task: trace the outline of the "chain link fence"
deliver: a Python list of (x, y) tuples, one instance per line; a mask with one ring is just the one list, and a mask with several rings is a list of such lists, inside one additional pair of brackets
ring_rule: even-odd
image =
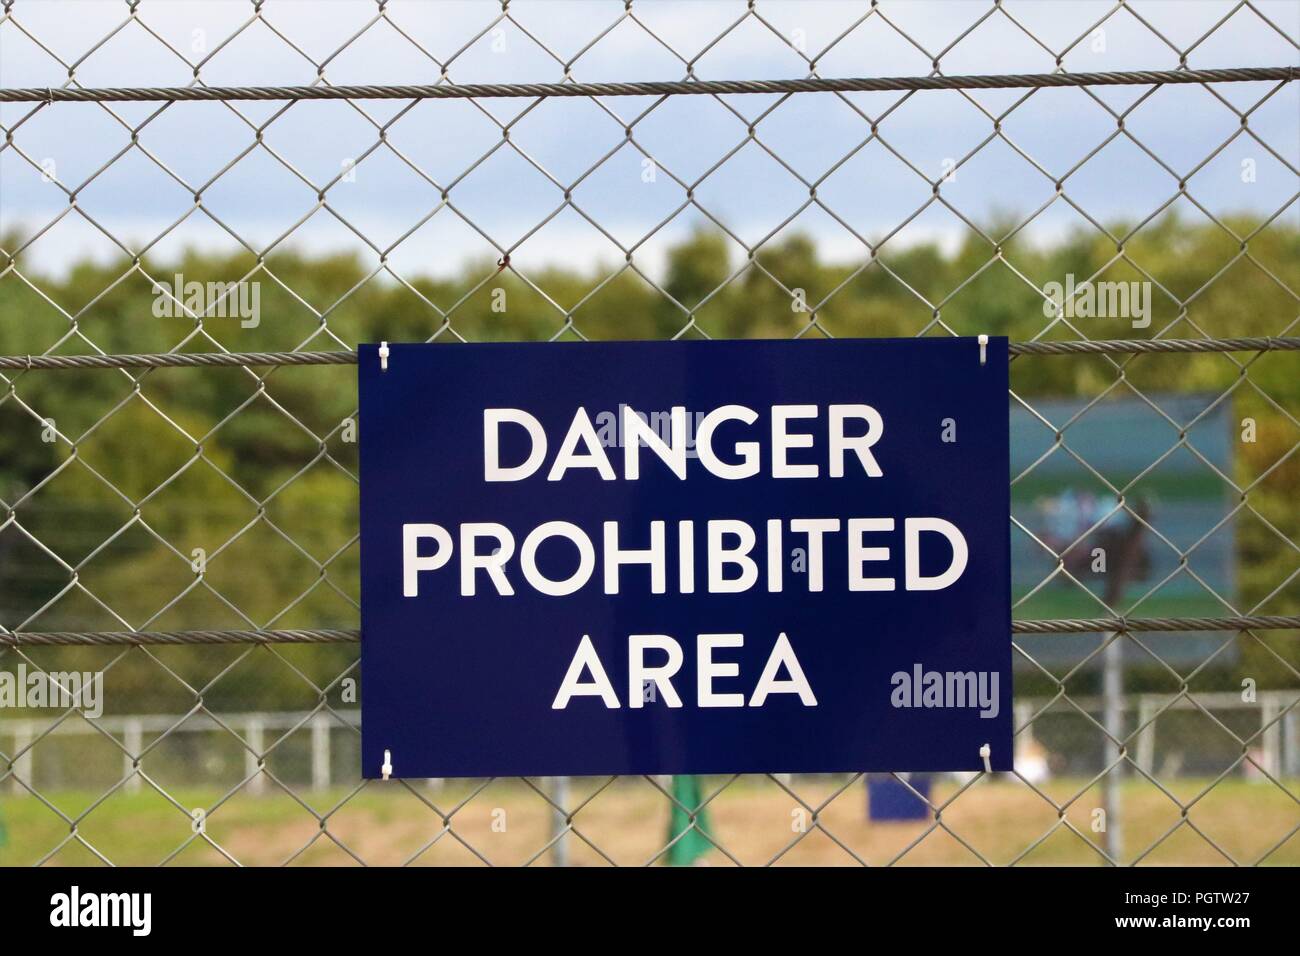
[[(1300, 863), (1300, 429), (1299, 7), (1289, 3), (1059, 5), (963, 2), (918, 20), (917, 5), (760, 3), (449, 6), (415, 3), (86, 4), (54, 23), (39, 4), (2, 0), (0, 7), (0, 674), (0, 859), (3, 863), (654, 863)], [(872, 779), (877, 812), (892, 782), (913, 820), (869, 818), (863, 775), (616, 778), (364, 782), (359, 777), (355, 384), (351, 367), (358, 341), (981, 334), (1012, 337), (1014, 636), (1016, 668), (1016, 773)], [(1141, 208), (1090, 212), (1090, 170), (1117, 189), (1141, 161)], [(1008, 185), (1018, 209), (971, 212), (975, 182)], [(638, 82), (618, 73), (623, 50), (653, 51), (656, 73)], [(1219, 196), (1257, 176), (1272, 184), (1244, 213)], [(400, 192), (401, 225), (375, 217), (377, 181)], [(1256, 62), (1225, 62), (1220, 42), (1245, 30)], [(759, 227), (743, 214), (784, 189), (792, 199)], [(861, 78), (879, 62), (914, 63), (896, 77)], [(822, 109), (835, 109), (842, 142), (823, 135)], [(938, 150), (923, 155), (909, 142), (918, 123)], [(1180, 122), (1185, 109), (1214, 114), (1213, 125)], [(1064, 212), (1075, 231), (1034, 230)], [(866, 156), (892, 170), (852, 174)], [(1004, 60), (1038, 68), (989, 75)], [(737, 77), (713, 64), (730, 47)], [(1129, 47), (1159, 61), (1124, 63)]]

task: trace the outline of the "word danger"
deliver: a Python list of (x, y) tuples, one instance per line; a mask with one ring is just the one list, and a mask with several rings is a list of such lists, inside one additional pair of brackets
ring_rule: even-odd
[[(968, 564), (968, 546), (962, 531), (943, 517), (774, 517), (756, 524), (731, 518), (676, 521), (670, 536), (667, 520), (652, 520), (632, 531), (616, 521), (604, 521), (596, 538), (571, 521), (545, 521), (521, 533), (493, 521), (463, 522), (453, 529), (437, 523), (411, 522), (402, 524), (402, 585), (405, 598), (419, 597), (422, 574), (446, 569), (457, 556), (460, 595), (473, 598), (483, 583), (496, 595), (511, 596), (521, 582), (538, 593), (561, 598), (590, 585), (619, 595), (627, 566), (644, 566), (637, 580), (648, 580), (650, 594), (665, 594), (669, 588), (671, 550), (673, 587), (677, 593), (741, 593), (760, 586), (773, 593), (785, 588), (786, 548), (799, 547), (807, 554), (803, 586), (810, 592), (824, 591), (826, 549), (836, 547), (846, 555), (848, 571), (843, 586), (850, 592), (895, 591), (899, 582), (879, 569), (900, 542), (904, 558), (903, 588), (908, 591), (940, 591), (958, 581)], [(719, 454), (714, 434), (725, 421), (754, 427), (759, 413), (742, 405), (724, 405), (702, 416), (694, 437), (695, 465), (716, 478), (735, 481), (757, 476), (765, 465), (772, 478), (800, 479), (822, 477), (821, 461), (789, 461), (790, 449), (814, 449), (814, 435), (793, 429), (792, 421), (818, 419), (823, 409), (814, 405), (776, 405), (769, 407), (769, 425)], [(540, 474), (550, 442), (540, 421), (517, 407), (483, 409), (484, 482), (521, 482)], [(826, 478), (882, 477), (884, 473), (872, 450), (886, 427), (879, 413), (868, 405), (828, 405), (828, 447), (823, 454)], [(674, 407), (667, 441), (631, 407), (624, 404), (621, 478), (633, 482), (641, 477), (643, 451), (683, 482), (688, 480), (686, 407)], [(573, 470), (591, 470), (606, 482), (620, 479), (585, 409), (579, 407), (544, 476), (547, 482), (561, 481)], [(560, 578), (542, 571), (537, 553), (552, 540), (566, 541), (573, 556), (570, 571)], [(523, 428), (529, 449), (523, 461), (501, 462), (501, 427)], [(923, 541), (930, 547), (947, 547), (948, 567), (936, 574), (921, 574)], [(759, 439), (767, 437), (766, 455)]]

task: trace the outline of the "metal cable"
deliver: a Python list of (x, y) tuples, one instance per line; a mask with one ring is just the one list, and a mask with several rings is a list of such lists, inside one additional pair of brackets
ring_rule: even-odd
[(1161, 632), (1299, 629), (1300, 616), (1233, 616), (1229, 617), (1141, 618), (1111, 617), (1088, 619), (1064, 619), (1018, 620), (1012, 622), (1012, 633), (1034, 634), (1090, 633), (1111, 631), (1124, 632)]
[(74, 102), (240, 100), (501, 98), (506, 97), (559, 97), (760, 94), (1026, 88), (1273, 81), (1293, 81), (1300, 73), (1294, 66), (1222, 69), (940, 76), (829, 78), (797, 78), (777, 80), (702, 80), (576, 83), (447, 84), (433, 85), (361, 85), (260, 87), (24, 88), (0, 90), (0, 102)]
[[(115, 354), (81, 355), (0, 356), (0, 369), (29, 370), (227, 366), (343, 365), (357, 363), (357, 353), (349, 350), (330, 351)], [(1016, 342), (1009, 344), (1009, 354), (1014, 355), (1189, 353), (1252, 351), (1300, 351), (1300, 337), (1254, 337), (1225, 339), (1175, 339), (1099, 340)]]
[[(265, 630), (215, 630), (108, 632), (59, 631), (53, 632), (17, 632), (0, 634), (0, 646), (210, 645), (217, 644), (332, 644), (359, 643), (361, 638), (359, 628), (341, 629)], [(1015, 634), (1053, 634), (1113, 632), (1185, 632), (1300, 629), (1300, 616), (1239, 616), (1215, 618), (1123, 618), (1019, 620), (1012, 622), (1011, 632)]]
[(361, 639), (359, 629), (263, 630), (217, 630), (93, 632), (69, 631), (37, 632), (30, 633), (16, 632), (0, 634), (0, 646), (22, 647), (40, 646), (178, 645), (275, 644), (323, 644), (356, 643)]
[(1252, 351), (1283, 351), (1300, 349), (1300, 337), (1253, 337), (1247, 338), (1092, 340), (1044, 341), (1015, 342), (1009, 344), (1010, 355), (1029, 355), (1189, 353)]
[(356, 352), (340, 350), (335, 351), (261, 352), (179, 353), (76, 355), (0, 356), (0, 369), (59, 369), (242, 366), (336, 365), (357, 363)]

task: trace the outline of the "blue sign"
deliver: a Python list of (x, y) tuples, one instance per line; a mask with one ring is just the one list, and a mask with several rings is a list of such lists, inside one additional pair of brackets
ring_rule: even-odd
[(1012, 768), (1007, 341), (951, 339), (424, 345), (362, 346), (359, 357), (361, 493), (362, 749), (364, 777), (459, 777), (540, 775), (973, 770)]

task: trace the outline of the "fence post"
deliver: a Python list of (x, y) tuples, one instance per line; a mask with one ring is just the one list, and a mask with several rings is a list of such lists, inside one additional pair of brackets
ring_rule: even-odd
[(123, 730), (123, 743), (127, 752), (124, 756), (124, 770), (128, 777), (124, 788), (127, 793), (137, 793), (141, 790), (142, 780), (134, 765), (135, 760), (139, 758), (143, 747), (143, 733), (142, 722), (137, 718), (127, 718), (124, 723)]
[(1265, 692), (1260, 699), (1261, 725), (1262, 729), (1260, 743), (1263, 767), (1267, 774), (1276, 778), (1281, 774), (1282, 758), (1280, 724), (1277, 719), (1280, 713), (1280, 702), (1275, 694)]
[[(10, 782), (14, 793), (24, 793), (26, 789), (18, 782), (20, 778), (34, 787), (33, 775), (34, 771), (33, 751), (29, 750), (21, 756), (15, 757), (13, 764), (14, 779)], [(16, 755), (31, 746), (33, 738), (31, 721), (23, 720), (14, 723), (14, 748), (12, 753)]]
[(1016, 765), (1019, 761), (1019, 755), (1034, 742), (1034, 729), (1029, 723), (1032, 713), (1032, 706), (1026, 701), (1013, 701), (1013, 768), (1019, 769)]
[(1153, 775), (1156, 732), (1155, 722), (1152, 720), (1156, 702), (1148, 695), (1144, 694), (1139, 697), (1138, 720), (1138, 726), (1144, 728), (1140, 731), (1137, 741), (1136, 763), (1147, 775)]
[(250, 717), (246, 720), (245, 729), (246, 743), (244, 765), (248, 793), (260, 796), (265, 790), (265, 775), (259, 770), (259, 761), (264, 755), (264, 746), (263, 723), (258, 717)]
[(1289, 776), (1300, 776), (1300, 712), (1293, 708), (1285, 715), (1283, 736), (1284, 752), (1284, 773)]
[(312, 787), (316, 792), (328, 789), (331, 779), (330, 752), (330, 728), (327, 715), (318, 712), (312, 718), (311, 729), (312, 754), (311, 759)]
[(570, 790), (570, 778), (566, 776), (552, 777), (552, 800), (563, 809), (553, 809), (550, 835), (552, 839), (559, 837), (552, 848), (554, 867), (565, 867), (569, 866), (568, 853), (568, 840), (564, 834), (567, 828), (567, 812)]
[[(1103, 724), (1108, 735), (1120, 743), (1112, 744), (1108, 739), (1103, 745), (1103, 760), (1108, 763), (1113, 749), (1117, 754), (1123, 751), (1123, 738), (1122, 639), (1114, 631), (1106, 636), (1112, 641), (1104, 649), (1103, 695), (1104, 699)], [(1122, 774), (1122, 761), (1106, 774), (1103, 784), (1106, 836), (1106, 851), (1112, 860), (1119, 861), (1123, 853), (1123, 839), (1120, 817)]]

